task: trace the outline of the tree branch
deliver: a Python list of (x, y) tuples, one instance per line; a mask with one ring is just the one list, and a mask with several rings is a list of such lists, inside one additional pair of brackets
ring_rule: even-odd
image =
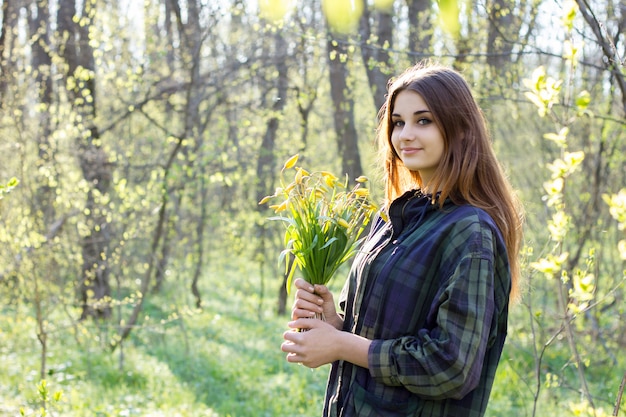
[(622, 105), (625, 116), (626, 114), (626, 80), (618, 65), (623, 65), (617, 58), (612, 43), (603, 36), (602, 26), (589, 6), (587, 0), (576, 0), (582, 15), (594, 34), (598, 43), (600, 46), (604, 55), (607, 59), (607, 68), (615, 79), (622, 95)]

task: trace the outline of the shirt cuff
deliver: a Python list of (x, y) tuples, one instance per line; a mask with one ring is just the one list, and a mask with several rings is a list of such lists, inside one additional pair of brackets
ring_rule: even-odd
[(370, 345), (368, 351), (368, 365), (370, 374), (374, 379), (387, 385), (394, 386), (401, 385), (396, 372), (395, 356), (393, 352), (393, 347), (396, 341), (394, 340), (373, 340)]

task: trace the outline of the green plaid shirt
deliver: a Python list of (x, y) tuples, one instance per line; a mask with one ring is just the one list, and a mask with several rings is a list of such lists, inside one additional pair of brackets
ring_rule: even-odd
[(457, 206), (447, 201), (442, 210), (428, 198), (411, 191), (394, 201), (389, 210), (390, 222), (377, 221), (362, 249), (355, 259), (350, 274), (339, 301), (345, 316), (344, 329), (372, 340), (369, 352), (369, 370), (343, 361), (333, 363), (326, 393), (324, 417), (392, 417), (399, 416), (442, 417), (480, 417), (484, 414), (506, 336), (510, 277), (506, 249), (501, 235), (492, 219), (484, 211), (468, 205)]

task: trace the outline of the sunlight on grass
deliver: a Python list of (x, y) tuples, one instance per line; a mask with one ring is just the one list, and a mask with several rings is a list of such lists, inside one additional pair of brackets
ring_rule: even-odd
[[(50, 406), (50, 415), (68, 417), (121, 417), (125, 416), (184, 417), (301, 417), (321, 415), (328, 365), (315, 370), (287, 363), (280, 348), (288, 317), (276, 317), (270, 306), (259, 312), (259, 302), (268, 306), (276, 301), (260, 299), (256, 275), (240, 265), (215, 262), (206, 274), (202, 292), (206, 294), (204, 310), (181, 313), (176, 320), (161, 320), (171, 316), (173, 310), (182, 311), (193, 302), (183, 286), (173, 282), (164, 289), (170, 302), (178, 296), (178, 306), (162, 303), (159, 296), (151, 296), (143, 310), (151, 319), (133, 332), (132, 337), (112, 354), (105, 345), (115, 328), (98, 327), (89, 321), (80, 325), (75, 332), (67, 324), (67, 315), (49, 318), (60, 325), (50, 336), (46, 379), (50, 392), (62, 391), (62, 401)], [(39, 349), (32, 312), (22, 305), (14, 311), (3, 308), (0, 324), (0, 415), (18, 416), (22, 407), (27, 416), (38, 416)], [(525, 312), (519, 308), (512, 314), (510, 334), (497, 375), (487, 416), (517, 415), (531, 416), (534, 387), (534, 362), (531, 336), (521, 330)], [(567, 348), (557, 344), (545, 354), (544, 367), (552, 375), (550, 380), (542, 379), (539, 415), (586, 415), (588, 405), (582, 403), (569, 379), (574, 379)], [(593, 373), (593, 385), (602, 397), (596, 405), (599, 415), (610, 415), (621, 375), (608, 375), (605, 368)], [(331, 286), (336, 293), (341, 288), (342, 280), (338, 279)], [(265, 284), (277, 289), (281, 282), (277, 279)]]

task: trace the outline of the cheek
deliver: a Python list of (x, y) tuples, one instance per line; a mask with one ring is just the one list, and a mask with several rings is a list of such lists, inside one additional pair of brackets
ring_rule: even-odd
[(397, 150), (400, 141), (399, 140), (399, 135), (395, 129), (394, 132), (390, 135), (389, 144), (394, 151)]

